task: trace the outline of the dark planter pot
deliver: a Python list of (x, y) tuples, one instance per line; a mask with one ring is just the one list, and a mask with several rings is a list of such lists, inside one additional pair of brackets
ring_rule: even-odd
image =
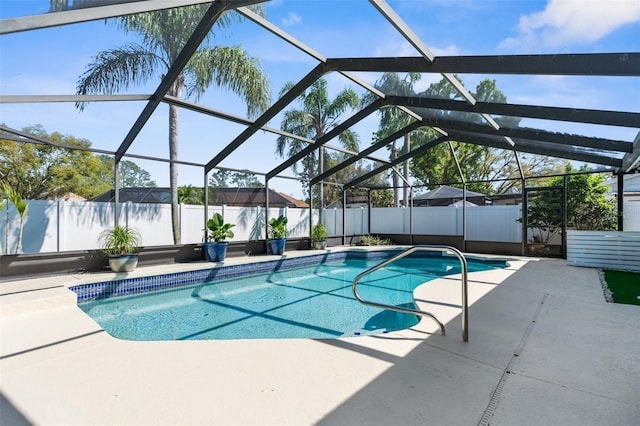
[(138, 262), (138, 254), (126, 254), (128, 255), (109, 256), (109, 266), (113, 272), (130, 272), (134, 271), (137, 266)]
[(214, 242), (214, 250), (216, 258), (216, 261), (221, 262), (225, 260), (227, 250), (229, 243), (227, 242)]
[(229, 244), (228, 242), (205, 242), (203, 245), (205, 252), (207, 260), (211, 262), (223, 262), (226, 256), (227, 248)]
[(274, 239), (269, 241), (268, 244), (269, 252), (272, 254), (276, 255), (280, 255), (284, 253), (285, 248), (286, 238), (282, 238), (280, 239)]
[(203, 247), (205, 254), (206, 260), (212, 262), (214, 262), (216, 257), (214, 247), (214, 243), (212, 242), (205, 242), (203, 243)]

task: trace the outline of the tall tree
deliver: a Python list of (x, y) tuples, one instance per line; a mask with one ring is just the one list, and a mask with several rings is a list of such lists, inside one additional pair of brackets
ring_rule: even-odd
[[(364, 197), (368, 194), (366, 188), (372, 188), (371, 195), (371, 203), (373, 207), (392, 207), (396, 206), (394, 196), (394, 192), (390, 189), (386, 188), (387, 184), (387, 178), (382, 172), (372, 177), (361, 183), (361, 188), (354, 188), (349, 191), (349, 194), (361, 197)], [(376, 166), (372, 165), (366, 165), (359, 162), (352, 166), (345, 168), (338, 173), (338, 178), (343, 182), (348, 182), (371, 171)]]
[(217, 205), (223, 202), (223, 200), (219, 188), (261, 188), (265, 186), (260, 182), (255, 174), (248, 171), (240, 171), (236, 172), (223, 169), (218, 169), (209, 177), (209, 204)]
[[(387, 72), (375, 83), (375, 87), (387, 95), (406, 96), (416, 96), (414, 86), (421, 78), (420, 73), (407, 73), (403, 79), (397, 73)], [(380, 118), (379, 129), (375, 134), (374, 139), (374, 143), (386, 137), (408, 125), (414, 120), (410, 115), (395, 106), (390, 105), (382, 108), (378, 111)], [(394, 205), (399, 206), (399, 198), (398, 189), (400, 185), (400, 181), (397, 173), (392, 173), (392, 181), (394, 200)], [(410, 134), (406, 134), (403, 138), (402, 154), (407, 153), (410, 149)], [(399, 153), (396, 145), (396, 141), (393, 141), (390, 147), (390, 161), (397, 159)], [(403, 176), (405, 181), (409, 182), (409, 159), (403, 163)], [(408, 198), (408, 188), (403, 184), (405, 190), (403, 192), (403, 199), (406, 205)], [(365, 98), (370, 101), (377, 95), (369, 94)]]
[(178, 187), (179, 203), (183, 204), (200, 205), (204, 205), (204, 192), (203, 188), (193, 187), (195, 186), (190, 185)]
[[(515, 179), (520, 177), (514, 152), (507, 149), (497, 149), (484, 146), (455, 141), (450, 144), (441, 144), (431, 149), (425, 154), (412, 160), (411, 173), (421, 185), (429, 185), (462, 182), (456, 159), (464, 176), (465, 181), (471, 181), (468, 187), (471, 190), (488, 194), (517, 191), (518, 180), (504, 181), (502, 179)], [(563, 164), (558, 160), (549, 157), (536, 155), (527, 155), (520, 158), (524, 173), (554, 173)], [(507, 98), (498, 88), (495, 80), (484, 79), (476, 87), (475, 91), (471, 93), (476, 100), (506, 104)], [(425, 116), (477, 123), (485, 123), (480, 114), (453, 111), (419, 109)], [(454, 99), (462, 98), (447, 80), (443, 79), (430, 85), (420, 96)], [(434, 130), (413, 132), (414, 147), (439, 136)], [(500, 126), (518, 127), (520, 119), (516, 117), (500, 117), (493, 117)]]
[[(193, 30), (208, 8), (208, 4), (196, 5), (122, 17), (115, 20), (122, 30), (139, 34), (142, 38), (143, 44), (130, 44), (98, 53), (78, 81), (77, 90), (78, 94), (113, 93), (134, 84), (142, 84), (154, 78), (164, 75), (175, 61)], [(197, 100), (212, 83), (238, 94), (247, 103), (247, 116), (255, 117), (268, 108), (270, 101), (269, 85), (257, 59), (251, 57), (240, 47), (211, 46), (213, 33), (211, 31), (169, 88), (168, 95), (178, 98), (193, 96)], [(175, 162), (178, 158), (178, 106), (169, 105), (169, 148), (172, 226), (175, 245), (181, 242), (178, 205), (178, 167)], [(215, 22), (218, 29), (223, 29), (242, 18), (238, 13), (228, 12)], [(264, 14), (264, 7), (256, 7), (258, 12)], [(82, 110), (85, 105), (81, 104), (77, 106)]]
[(220, 169), (210, 175), (209, 183), (212, 187), (217, 188), (239, 187), (246, 188), (258, 188), (265, 186), (260, 182), (255, 174), (248, 171), (236, 172)]
[[(565, 173), (569, 174), (567, 181), (567, 200), (566, 204), (567, 216), (567, 227), (580, 230), (616, 230), (617, 222), (615, 200), (605, 197), (609, 188), (603, 184), (604, 175), (584, 173), (572, 174), (575, 170), (571, 164), (566, 163)], [(528, 210), (527, 218), (529, 227), (538, 229), (537, 237), (543, 242), (547, 242), (554, 234), (559, 232), (562, 219), (558, 193), (547, 191), (541, 191), (534, 199)], [(545, 186), (550, 187), (562, 187), (564, 183), (564, 178), (561, 176), (550, 179)], [(585, 163), (577, 172), (590, 172), (590, 167)]]
[[(122, 160), (119, 164), (119, 187), (155, 187), (157, 186), (155, 181), (151, 179), (151, 174), (134, 162), (129, 160)], [(112, 157), (107, 155), (100, 155), (99, 158), (106, 166), (109, 171), (108, 177), (112, 183), (113, 181), (113, 177), (114, 161)]]
[(108, 5), (120, 2), (124, 2), (126, 0), (50, 0), (50, 12), (78, 9), (99, 6)]
[[(109, 177), (109, 168), (96, 156), (86, 150), (66, 149), (52, 145), (17, 142), (9, 139), (3, 139), (0, 134), (0, 178), (22, 195), (26, 199), (54, 198), (71, 192), (86, 198), (97, 196), (111, 188), (111, 181)], [(91, 146), (90, 141), (54, 132), (49, 134), (40, 124), (22, 129), (26, 133), (59, 144), (73, 146), (83, 149)]]
[[(333, 100), (329, 99), (327, 80), (322, 78), (315, 81), (308, 89), (298, 97), (301, 109), (291, 109), (284, 112), (284, 117), (281, 124), (281, 130), (313, 140), (317, 140), (338, 125), (341, 117), (348, 111), (356, 109), (360, 106), (360, 99), (353, 89), (345, 89), (339, 92)], [(321, 147), (307, 156), (302, 161), (303, 169), (298, 173), (297, 164), (292, 165), (294, 172), (304, 179), (308, 179), (324, 171), (325, 149)], [(307, 146), (306, 142), (284, 136), (277, 138), (276, 153), (281, 157), (291, 157)], [(359, 140), (358, 135), (350, 130), (344, 130), (338, 137), (341, 144), (346, 148), (354, 151), (358, 150)], [(318, 187), (318, 206), (320, 213), (319, 220), (322, 224), (322, 214), (324, 194), (324, 189), (322, 183)], [(292, 88), (294, 83), (288, 82), (281, 91), (281, 96)]]

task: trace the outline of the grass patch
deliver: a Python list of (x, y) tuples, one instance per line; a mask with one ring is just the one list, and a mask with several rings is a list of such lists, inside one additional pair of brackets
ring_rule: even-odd
[(605, 270), (604, 273), (605, 280), (609, 289), (612, 294), (613, 302), (623, 304), (640, 305), (640, 273), (621, 271)]

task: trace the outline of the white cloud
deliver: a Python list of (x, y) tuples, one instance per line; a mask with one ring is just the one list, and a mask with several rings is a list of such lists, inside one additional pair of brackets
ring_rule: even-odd
[(76, 90), (75, 83), (75, 76), (63, 75), (51, 75), (34, 72), (24, 72), (11, 75), (4, 74), (2, 80), (2, 90), (4, 94), (10, 94), (14, 93), (22, 95), (64, 95), (75, 94)]
[(289, 12), (286, 17), (282, 19), (282, 22), (283, 26), (287, 27), (292, 26), (298, 24), (302, 22), (302, 17), (297, 14), (293, 12)]
[(460, 55), (460, 51), (458, 47), (455, 45), (447, 45), (449, 46), (441, 47), (435, 47), (435, 46), (431, 48), (432, 51), (436, 57), (441, 56), (453, 56)]
[[(418, 56), (420, 55), (416, 48), (408, 41), (404, 37), (394, 34), (385, 39), (384, 42), (377, 45), (374, 51), (374, 56), (390, 56), (407, 57)], [(427, 46), (435, 56), (453, 56), (461, 54), (459, 48), (455, 45), (450, 45), (442, 47), (432, 46), (427, 45)]]
[(519, 49), (528, 50), (535, 47), (539, 49), (540, 46), (556, 48), (569, 45), (592, 43), (604, 37), (625, 25), (640, 22), (640, 0), (610, 0), (606, 1), (596, 0), (584, 1), (562, 0), (550, 0), (543, 11), (520, 17), (518, 28), (518, 36), (505, 39), (500, 43), (500, 47), (508, 49)]

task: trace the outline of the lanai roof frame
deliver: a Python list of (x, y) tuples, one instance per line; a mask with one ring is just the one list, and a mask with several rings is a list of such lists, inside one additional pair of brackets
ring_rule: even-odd
[[(279, 29), (276, 34), (322, 62), (315, 70), (318, 76), (331, 71), (339, 72), (358, 84), (363, 83), (351, 71), (362, 71), (368, 66), (376, 71), (420, 69), (424, 72), (439, 72), (443, 74), (468, 71), (483, 73), (522, 73), (538, 75), (554, 74), (571, 75), (617, 75), (640, 76), (640, 53), (630, 52), (594, 54), (524, 55), (433, 57), (431, 61), (425, 60), (424, 49), (418, 49), (424, 56), (413, 58), (326, 58)], [(544, 107), (528, 105), (496, 104), (477, 102), (463, 95), (467, 101), (439, 100), (428, 100), (433, 107), (438, 101), (442, 107), (446, 102), (462, 110), (479, 113), (483, 116), (494, 113), (520, 111), (513, 115), (527, 113), (534, 116), (536, 111), (553, 119), (568, 121), (595, 120), (608, 125), (621, 125), (636, 128), (640, 127), (640, 113), (613, 111), (580, 110), (573, 108)], [(189, 0), (185, 1), (165, 0), (153, 2), (113, 0), (111, 5), (2, 21), (2, 34), (99, 19), (133, 12), (137, 8), (158, 9), (206, 2), (201, 0)], [(144, 124), (145, 118), (156, 103), (165, 101), (162, 88), (170, 81), (169, 73), (150, 98), (147, 109), (142, 113), (117, 151), (117, 155), (124, 155), (135, 138), (135, 134)], [(609, 163), (622, 172), (628, 172), (635, 168), (640, 160), (640, 142), (637, 136), (635, 140), (622, 148), (625, 154), (620, 163), (616, 157)], [(239, 140), (265, 125), (260, 117), (239, 136), (222, 150), (204, 167), (208, 172), (244, 141)], [(256, 1), (219, 1), (214, 3), (216, 11), (232, 7), (259, 24), (273, 32), (278, 27), (261, 18), (252, 17), (245, 5), (261, 2)], [(272, 113), (276, 114), (295, 98), (295, 93), (274, 103)], [(481, 134), (474, 134), (474, 142), (489, 146), (496, 143), (494, 138), (487, 138)], [(584, 153), (559, 148), (559, 152), (571, 159), (580, 160)], [(383, 0), (370, 0), (378, 10), (388, 7)], [(273, 171), (286, 168), (293, 162), (288, 159), (268, 174), (273, 176)], [(405, 105), (398, 105), (418, 120), (422, 118)], [(205, 26), (194, 32), (194, 40), (202, 36)], [(305, 84), (301, 79), (298, 89), (312, 81), (308, 73)], [(402, 21), (392, 17), (394, 26), (405, 25)], [(610, 143), (617, 144), (624, 141), (596, 141), (593, 143)], [(383, 13), (387, 19), (393, 14), (393, 10)], [(188, 48), (180, 61), (188, 59)], [(376, 91), (378, 96), (387, 98), (386, 94)], [(411, 36), (412, 42), (423, 43)], [(391, 104), (388, 99), (382, 104)], [(174, 64), (176, 70), (181, 64)], [(369, 90), (373, 88), (362, 85)]]

